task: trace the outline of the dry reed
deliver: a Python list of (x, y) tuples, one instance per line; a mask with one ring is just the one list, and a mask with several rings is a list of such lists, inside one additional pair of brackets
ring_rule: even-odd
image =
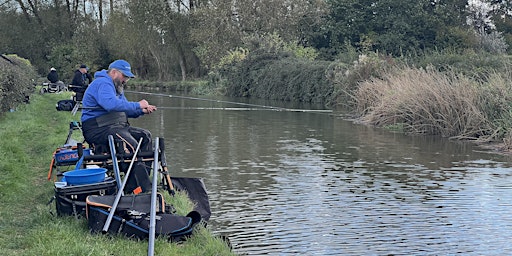
[(403, 67), (390, 72), (381, 79), (373, 79), (361, 83), (356, 94), (357, 102), (357, 111), (361, 116), (360, 120), (365, 123), (378, 126), (403, 126), (404, 132), (437, 135), (467, 139), (478, 139), (492, 132), (493, 129), (485, 114), (479, 107), (480, 96), (478, 86), (475, 82), (463, 76), (459, 76), (452, 72), (442, 73), (429, 68), (425, 69), (420, 69), (408, 67)]
[(492, 124), (493, 128), (493, 132), (488, 136), (490, 140), (503, 142), (503, 149), (508, 150), (512, 149), (512, 87), (510, 83), (512, 79), (512, 72), (509, 70), (500, 73), (494, 72), (490, 73), (487, 78), (485, 84), (481, 86), (480, 95), (481, 96), (480, 103), (480, 108), (487, 114), (487, 118)]

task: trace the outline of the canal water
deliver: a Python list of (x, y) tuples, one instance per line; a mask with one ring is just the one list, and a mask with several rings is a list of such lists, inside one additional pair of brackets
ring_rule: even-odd
[(257, 105), (313, 109), (320, 106), (294, 105), (289, 103), (228, 98), (197, 100), (159, 92), (149, 94), (127, 93), (130, 100), (144, 99), (161, 108), (153, 114), (131, 121), (132, 125), (150, 129), (154, 137), (164, 137), (171, 177), (202, 177), (208, 191), (213, 215), (208, 224), (214, 233), (228, 236), (235, 252), (242, 255), (512, 255), (512, 159), (480, 149), (472, 144), (452, 141), (440, 137), (408, 136), (353, 123), (337, 112), (329, 113), (262, 110), (231, 110), (230, 108), (247, 106), (227, 103), (231, 101)]

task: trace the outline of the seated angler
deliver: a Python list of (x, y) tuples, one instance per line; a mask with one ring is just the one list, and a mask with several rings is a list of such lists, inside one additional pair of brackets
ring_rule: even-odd
[[(108, 70), (103, 70), (95, 73), (95, 79), (88, 87), (83, 97), (82, 103), (83, 107), (81, 119), (84, 139), (96, 149), (103, 147), (103, 152), (108, 144), (108, 136), (112, 135), (117, 143), (121, 144), (126, 152), (134, 152), (138, 146), (138, 142), (142, 137), (142, 142), (140, 147), (140, 151), (152, 151), (152, 140), (150, 132), (145, 129), (130, 126), (127, 118), (136, 118), (154, 112), (157, 108), (149, 103), (144, 99), (137, 102), (128, 101), (124, 94), (124, 85), (130, 78), (134, 78), (130, 64), (124, 60), (116, 60), (110, 64)], [(126, 185), (125, 191), (131, 192), (139, 186), (145, 192), (151, 190), (151, 185), (145, 168), (136, 164), (133, 169)]]
[(74, 72), (72, 81), (70, 85), (70, 90), (76, 93), (76, 101), (82, 101), (83, 95), (89, 84), (92, 83), (92, 77), (88, 72), (89, 68), (84, 64), (83, 64)]
[(47, 76), (47, 79), (52, 83), (57, 85), (58, 87), (58, 91), (62, 91), (66, 89), (66, 87), (64, 83), (60, 80), (59, 79), (57, 71), (53, 66), (50, 70), (50, 71)]

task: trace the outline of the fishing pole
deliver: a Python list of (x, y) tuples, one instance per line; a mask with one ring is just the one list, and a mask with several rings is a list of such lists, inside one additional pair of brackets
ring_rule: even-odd
[[(317, 110), (297, 109), (293, 109), (278, 107), (264, 105), (245, 103), (228, 101), (211, 99), (194, 97), (173, 95), (158, 93), (143, 92), (133, 91), (126, 91), (124, 92), (132, 93), (149, 95), (169, 97), (172, 98), (179, 98), (184, 99), (205, 101), (219, 103), (223, 103), (239, 105), (252, 107), (254, 108), (180, 108), (183, 109), (195, 109), (226, 110), (259, 110), (266, 109), (278, 111), (304, 112), (315, 112), (332, 113), (332, 110), (327, 110), (321, 109)], [(164, 109), (169, 107), (156, 107)]]
[(299, 112), (311, 112), (328, 113), (332, 113), (332, 110), (318, 109), (319, 110), (304, 109), (300, 109), (278, 108), (245, 108), (237, 107), (233, 108), (225, 107), (156, 107), (159, 109), (172, 109), (199, 110), (218, 110), (239, 111), (278, 111)]
[[(237, 105), (248, 106), (247, 108), (241, 107), (171, 107), (157, 106), (157, 109), (184, 110), (216, 110), (239, 111), (262, 111), (266, 110), (275, 111), (298, 112), (305, 112), (328, 113), (332, 113), (332, 110), (324, 109), (295, 109), (278, 107), (246, 103), (227, 101), (211, 99), (185, 96), (180, 96), (172, 95), (157, 93), (141, 92), (133, 91), (127, 91), (125, 92), (132, 93), (159, 96), (179, 98), (193, 100), (210, 101), (208, 102), (222, 103), (233, 104)], [(101, 109), (98, 107), (89, 107), (79, 106), (79, 104), (76, 104), (72, 114), (74, 115), (78, 109)]]
[[(316, 110), (304, 109), (299, 109), (277, 108), (252, 108), (232, 107), (234, 108), (226, 107), (164, 107), (166, 106), (158, 107), (157, 105), (157, 109), (181, 110), (215, 110), (238, 111), (277, 111), (300, 112), (309, 112), (328, 113), (332, 113), (332, 110), (328, 110), (320, 109)], [(77, 109), (91, 109), (89, 110), (102, 109), (99, 107), (80, 107)]]

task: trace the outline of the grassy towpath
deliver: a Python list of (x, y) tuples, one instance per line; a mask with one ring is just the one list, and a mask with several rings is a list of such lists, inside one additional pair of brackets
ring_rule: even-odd
[[(70, 98), (70, 93), (56, 94), (32, 95), (30, 104), (20, 106), (13, 112), (5, 113), (0, 116), (0, 245), (2, 255), (116, 255), (147, 255), (147, 241), (136, 241), (121, 237), (111, 237), (89, 233), (85, 219), (76, 219), (72, 217), (55, 217), (55, 203), (47, 205), (54, 193), (53, 183), (46, 180), (53, 151), (65, 142), (70, 121), (78, 121), (80, 115), (73, 116), (68, 112), (56, 111), (55, 105), (58, 100)], [(155, 255), (235, 255), (221, 238), (214, 236), (208, 228), (200, 227), (192, 237), (182, 244), (170, 243), (163, 239), (157, 239), (155, 245)], [(192, 206), (184, 194), (180, 193), (173, 198), (167, 195), (166, 201), (174, 205), (180, 214), (190, 211)]]

